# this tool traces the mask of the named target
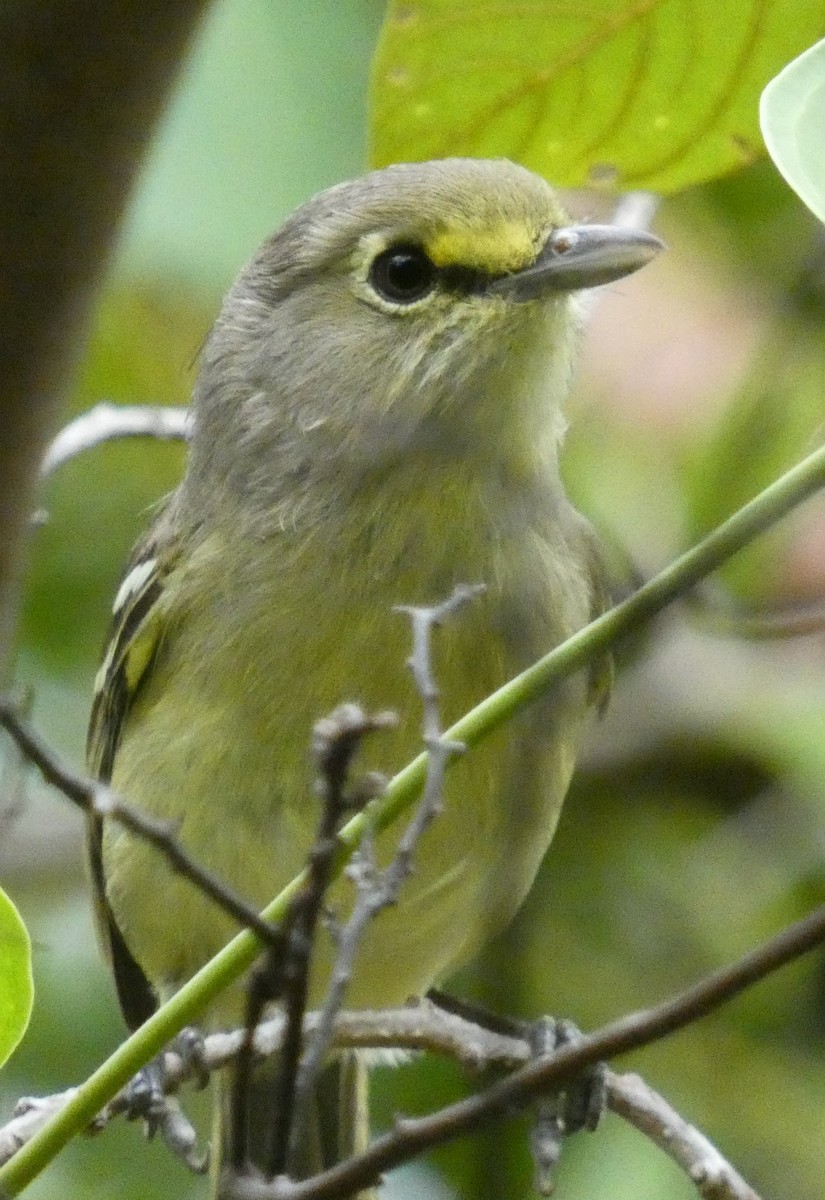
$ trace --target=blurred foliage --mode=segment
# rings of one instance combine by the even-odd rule
[[[219,0],[213,6],[192,59],[153,147],[124,237],[122,261],[150,275],[161,269],[208,287],[213,295],[220,294],[278,220],[312,193],[364,169],[366,132],[365,110],[370,58],[384,9],[384,0],[309,0],[299,5],[287,0]]]
[[[825,822],[825,637],[759,644],[711,635],[682,607],[661,618],[621,651],[623,670],[609,714],[593,729],[547,865],[515,926],[455,982],[463,993],[515,1014],[562,1013],[586,1028],[657,999],[739,953],[823,899]],[[669,200],[658,224],[672,251],[653,267],[603,296],[588,332],[564,466],[569,488],[609,542],[619,582],[656,569],[821,438],[825,389],[825,257],[816,223],[766,163]],[[264,234],[305,194],[363,168],[364,96],[381,2],[224,0],[207,23],[151,158],[66,416],[102,399],[131,403],[181,403],[191,386],[192,365],[224,285]],[[825,970],[820,956],[810,956],[696,1026],[626,1060],[714,1139],[762,1193],[817,1200],[825,1165],[820,1115],[825,1101]],[[121,565],[152,504],[173,485],[183,465],[181,447],[131,441],[104,447],[70,464],[43,491],[48,523],[34,532],[18,673],[36,689],[35,720],[78,764],[96,660]],[[51,798],[8,828],[1,867],[32,933],[38,998],[30,1030],[0,1079],[4,1115],[17,1095],[55,1091],[83,1078],[122,1037],[111,984],[97,957],[80,872],[78,838],[53,846],[60,799]],[[30,1191],[33,1198],[201,1195],[204,1189],[131,1126],[71,1147]],[[559,1200],[688,1200],[695,1190],[655,1149],[612,1117],[597,1135],[572,1139],[559,1172]],[[749,609],[823,595],[823,505],[813,502],[728,567],[721,584]],[[518,1121],[431,1157],[456,1195],[498,1198],[530,1194],[524,1122]],[[421,1060],[401,1070],[376,1072],[379,1123],[396,1111],[425,1111],[473,1086],[453,1064]],[[392,1177],[393,1195],[441,1195],[446,1185],[425,1166]],[[713,27],[723,39],[723,6],[716,6]],[[592,212],[593,198],[569,198]],[[27,844],[49,848],[23,858]]]
[[[776,165],[790,185],[821,221],[825,222],[825,156],[823,152],[821,131],[825,122],[825,39],[807,50],[786,67],[766,87],[760,103],[760,121],[764,139]]]
[[[666,195],[738,168],[761,154],[757,109],[761,89],[785,63],[823,33],[825,7],[809,0],[688,0],[684,3],[638,5],[634,0],[598,0],[579,7],[555,0],[526,5],[480,4],[475,0],[392,0],[379,46],[373,73],[374,129],[371,159],[377,164],[458,154],[513,157],[566,187],[646,188]]]

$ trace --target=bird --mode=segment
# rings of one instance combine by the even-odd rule
[[[460,584],[484,584],[483,596],[439,631],[434,661],[442,715],[448,723],[605,610],[608,588],[598,538],[565,495],[558,463],[581,316],[580,291],[619,279],[648,263],[662,246],[652,234],[608,225],[571,224],[547,181],[512,161],[455,158],[390,166],[325,190],[299,207],[263,244],[230,289],[202,351],[191,403],[192,429],[186,471],[132,555],[113,607],[111,627],[96,684],[88,740],[89,769],[133,804],[173,824],[189,853],[260,908],[300,871],[311,845],[319,814],[308,752],[313,724],[345,700],[398,714],[396,726],[372,738],[364,755],[373,769],[390,775],[420,750],[419,699],[403,668],[410,632],[394,607],[437,603]],[[511,919],[526,895],[552,839],[589,711],[610,686],[606,659],[553,689],[453,766],[444,783],[444,810],[423,837],[399,903],[371,924],[360,948],[346,1006],[374,1009],[402,1004],[441,981]],[[135,1029],[236,933],[231,920],[134,833],[95,817],[89,825],[89,854],[99,927],[127,1024]],[[239,1024],[244,991],[238,984],[203,1019],[209,1029]],[[323,996],[334,939],[321,929],[314,950],[311,1003]],[[352,885],[343,880],[331,892],[336,911],[352,903]],[[381,862],[393,853],[391,829],[376,844]],[[345,1103],[361,1086],[349,1079]]]

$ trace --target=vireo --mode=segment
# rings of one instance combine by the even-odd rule
[[[99,674],[89,737],[90,766],[128,800],[177,825],[189,852],[261,907],[302,868],[318,819],[307,750],[314,722],[346,699],[400,714],[397,729],[373,739],[369,765],[391,774],[420,750],[420,702],[403,669],[410,631],[393,606],[438,602],[458,583],[485,583],[486,594],[439,633],[435,668],[448,723],[601,611],[606,598],[599,550],[590,526],[568,503],[559,476],[558,454],[576,337],[576,290],[618,279],[644,265],[661,245],[650,235],[608,226],[569,225],[548,183],[511,162],[456,159],[394,166],[327,190],[303,205],[268,239],[231,288],[201,356],[188,470],[136,551],[116,599],[110,642]],[[584,717],[601,684],[598,671],[566,682],[451,769],[444,810],[425,835],[400,903],[373,923],[361,948],[347,1005],[374,1008],[401,1004],[439,980],[510,919],[522,901],[550,842],[570,777]],[[91,860],[102,926],[126,1020],[136,1027],[236,933],[230,921],[147,845],[115,825],[94,823]],[[322,994],[332,939],[322,930],[316,950],[314,1001]],[[240,1018],[239,989],[208,1014],[211,1025],[236,1023]],[[351,899],[351,884],[341,882],[332,898],[343,909]],[[392,830],[378,844],[385,860],[394,845]]]

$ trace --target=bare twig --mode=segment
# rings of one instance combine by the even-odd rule
[[[275,1119],[268,1168],[271,1176],[283,1173],[296,1148],[302,1129],[304,1112],[303,1097],[297,1095],[299,1067],[303,1043],[303,1026],[307,1003],[311,955],[338,846],[337,833],[351,805],[347,790],[350,767],[364,737],[370,732],[387,727],[395,718],[388,714],[369,715],[356,704],[342,704],[329,716],[316,723],[313,733],[313,749],[319,769],[318,783],[322,804],[318,830],[308,860],[306,884],[293,902],[286,924],[286,948],[280,961],[271,965],[279,976],[286,1017],[284,1037],[273,1108]]]
[[[533,1106],[532,1123],[529,1142],[534,1166],[534,1187],[540,1196],[550,1196],[555,1188],[555,1174],[559,1163],[565,1130],[563,1115],[563,1093],[557,1092],[539,1096]],[[559,1045],[557,1023],[549,1016],[533,1023],[528,1033],[528,1037],[533,1057],[550,1053]]]
[[[0,822],[8,829],[21,813],[26,805],[25,771],[26,757],[18,744],[14,742],[0,768],[0,794],[2,806],[0,810]],[[34,698],[34,693],[30,687],[19,695],[17,702],[17,710],[23,720],[29,720]]]
[[[374,865],[370,849],[372,840],[368,831],[346,874],[355,881],[357,891],[355,904],[351,915],[338,934],[338,948],[318,1023],[312,1035],[296,1072],[294,1092],[294,1116],[287,1156],[287,1164],[291,1170],[299,1151],[300,1137],[305,1125],[313,1089],[332,1041],[335,1019],[342,1006],[351,975],[354,960],[365,926],[373,914],[369,898],[374,892]]]
[[[822,448],[804,459],[623,603],[603,615],[524,672],[455,724],[452,736],[475,743],[509,717],[516,708],[653,615],[821,486],[825,472],[825,452]],[[18,1192],[101,1107],[145,1060],[180,1030],[193,1008],[206,1003],[228,979],[247,969],[259,952],[259,938],[246,930],[223,950],[217,964],[208,965],[86,1081],[76,1098],[0,1174],[0,1182],[11,1190]],[[427,763],[423,754],[395,777],[377,814],[383,829],[422,785]],[[593,1057],[616,1053],[661,1036],[700,1015],[689,1011],[664,1030],[656,1024],[663,1010],[655,1008],[653,1025],[633,1026],[618,1043],[597,1044]],[[822,931],[792,927],[787,936],[802,938],[793,945],[783,947],[778,959],[745,978],[730,994],[811,947],[823,937]],[[564,1076],[562,1082],[590,1063],[591,1039],[586,1039],[554,1060],[553,1070]],[[378,1144],[379,1159],[352,1159],[357,1177],[351,1187],[358,1188],[361,1175],[370,1179],[382,1169],[383,1148]],[[266,909],[282,920],[301,877],[295,878]],[[364,827],[364,816],[359,814],[340,834],[345,847],[353,844]],[[338,1173],[330,1180],[328,1173],[313,1183],[321,1195],[334,1194],[341,1183]],[[513,1086],[538,1090],[555,1084],[543,1074],[519,1081]],[[494,1119],[502,1099],[494,1094],[490,1108],[470,1116],[480,1123]],[[704,997],[706,1011],[727,997],[714,992],[715,977],[711,980],[712,998]],[[389,1165],[400,1160],[397,1146],[389,1147]],[[825,922],[818,912],[809,920]],[[511,1103],[509,1093],[502,1103]],[[447,1140],[439,1133],[437,1141]]]
[[[24,1098],[17,1102],[12,1119],[0,1130],[0,1166],[6,1162],[47,1124],[76,1094],[77,1088],[71,1088],[63,1092],[42,1098]]]
[[[264,960],[256,964],[251,971],[247,982],[243,1037],[238,1052],[233,1076],[230,1106],[229,1143],[227,1163],[236,1174],[247,1169],[249,1149],[248,1140],[249,1118],[251,1113],[255,1034],[268,1004],[281,996],[284,989],[283,975],[295,910],[290,910],[278,927],[276,940],[270,944]],[[276,1074],[276,1085],[280,1080]]]
[[[41,478],[47,478],[71,459],[90,449],[109,441],[126,438],[145,437],[163,440],[180,440],[189,438],[189,413],[187,408],[143,405],[123,406],[102,401],[72,421],[57,434],[48,447],[40,467]]]
[[[0,696],[0,727],[4,728],[28,762],[36,767],[46,782],[58,790],[86,813],[101,818],[114,820],[132,833],[156,847],[175,871],[189,880],[243,927],[250,929],[267,945],[276,938],[276,931],[236,892],[190,856],[176,836],[174,824],[155,819],[119,798],[107,785],[76,771],[58,755],[20,714],[9,697]]]
[[[447,600],[433,608],[400,606],[396,611],[410,615],[413,631],[413,650],[408,663],[422,699],[424,740],[428,755],[426,779],[418,807],[399,842],[393,859],[383,874],[381,887],[387,897],[382,906],[392,903],[404,881],[411,874],[413,854],[425,830],[440,811],[443,800],[443,784],[446,767],[450,758],[465,750],[462,744],[447,740],[442,736],[438,704],[439,692],[433,676],[430,659],[430,635],[433,627],[438,625],[484,591],[484,585],[458,585]]]
[[[525,1039],[486,1029],[423,1000],[399,1009],[343,1011],[335,1017],[332,1046],[336,1049],[380,1049],[428,1052],[451,1057],[473,1073],[495,1066],[512,1070],[530,1059],[530,1049]],[[243,1029],[209,1035],[204,1041],[204,1063],[209,1071],[223,1068],[238,1054],[244,1034]],[[263,1060],[278,1052],[283,1042],[285,1017],[279,1012],[257,1026],[253,1043],[256,1059]],[[164,1087],[173,1092],[192,1079],[199,1080],[196,1069],[172,1047],[164,1054]],[[307,1038],[314,1036],[321,1019],[320,1012],[310,1012],[305,1016],[304,1033]]]
[[[759,1200],[759,1196],[713,1145],[704,1134],[691,1125],[637,1074],[609,1074],[607,1082],[609,1107],[650,1139],[687,1173],[703,1200]]]
[[[435,606],[416,606],[402,605],[396,606],[395,611],[410,618],[413,636],[413,648],[407,664],[412,673],[424,707],[424,741],[440,739],[440,716],[438,706],[439,692],[433,671],[431,659],[431,633],[433,628],[442,624],[460,609],[485,591],[485,584],[457,585],[449,598]]]
[[[431,631],[484,590],[482,585],[456,587],[452,595],[442,604],[431,607],[400,606],[396,611],[410,616],[413,632],[413,650],[408,662],[422,699],[424,740],[429,753],[427,777],[422,797],[386,869],[379,872],[375,862],[372,835],[368,827],[346,873],[356,885],[356,899],[350,916],[338,934],[338,948],[317,1029],[309,1043],[297,1074],[294,1096],[295,1115],[288,1158],[291,1162],[298,1149],[298,1139],[312,1092],[331,1042],[335,1019],[343,1006],[358,950],[368,925],[384,909],[394,904],[405,881],[411,873],[414,853],[424,831],[440,810],[445,766],[449,755],[462,751],[463,747],[447,742],[441,737],[437,687],[432,669],[430,639]]]
[[[338,1050],[391,1049],[432,1053],[450,1057],[474,1073],[493,1067],[512,1069],[528,1061],[529,1051],[525,1040],[489,1030],[423,1001],[395,1010],[340,1012],[335,1019],[331,1046]],[[246,1029],[213,1033],[205,1038],[198,1059],[180,1053],[175,1043],[164,1052],[161,1081],[165,1094],[174,1094],[187,1083],[202,1084],[202,1072],[220,1071],[239,1057],[246,1038]],[[50,1097],[20,1100],[13,1117],[0,1131],[0,1165],[33,1136],[75,1095],[75,1088]],[[279,1051],[283,1041],[285,1019],[281,1012],[257,1026],[252,1041],[255,1061],[268,1059]],[[96,1133],[112,1120],[130,1110],[129,1088],[115,1096],[92,1125]],[[318,1028],[320,1013],[308,1013],[304,1022],[304,1036],[310,1039]]]

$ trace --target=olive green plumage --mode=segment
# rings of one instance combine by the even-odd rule
[[[576,335],[574,289],[625,275],[652,256],[654,240],[601,227],[568,227],[546,182],[507,161],[449,160],[395,167],[331,189],[305,204],[268,240],[232,288],[204,350],[193,400],[194,428],[187,474],[137,553],[116,604],[112,641],[99,678],[89,744],[91,766],[132,802],[180,824],[180,836],[195,855],[262,907],[300,869],[317,821],[307,750],[313,722],[345,699],[400,713],[398,729],[371,741],[365,764],[391,774],[419,750],[420,703],[403,668],[410,632],[393,605],[438,602],[458,583],[485,582],[486,594],[438,634],[435,664],[447,723],[602,610],[606,597],[593,533],[563,495],[557,458]],[[446,809],[426,834],[400,904],[375,921],[362,948],[348,1003],[368,1007],[398,1004],[442,977],[510,918],[525,896],[554,831],[594,686],[593,678],[572,679],[453,767],[446,785]],[[102,924],[127,1018],[134,1024],[197,970],[234,932],[230,922],[144,844],[112,825],[92,830],[92,860]],[[212,1025],[238,1021],[238,991],[205,1018]],[[314,975],[314,999],[320,995],[331,948],[322,932]],[[351,885],[342,882],[332,898],[345,908]],[[385,834],[379,849],[388,856],[394,839]]]

